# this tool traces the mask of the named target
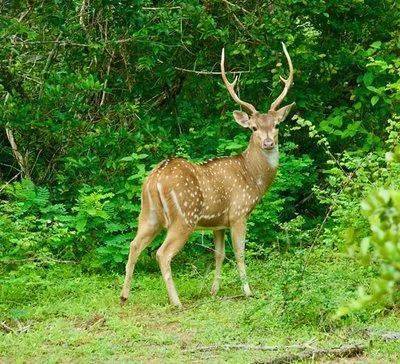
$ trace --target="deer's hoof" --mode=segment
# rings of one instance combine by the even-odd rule
[[[245,289],[243,290],[246,297],[252,297],[253,295],[253,294],[249,287],[248,286],[243,288]]]
[[[121,296],[120,299],[120,305],[123,306],[124,306],[127,300],[127,297],[125,297]]]
[[[176,301],[178,302],[171,302],[171,306],[176,309],[178,309],[178,310],[183,308],[183,307],[180,301]]]
[[[218,287],[212,286],[211,291],[210,289],[210,293],[212,296],[216,296],[218,292],[219,288],[218,290]]]

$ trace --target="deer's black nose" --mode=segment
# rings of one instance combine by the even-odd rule
[[[265,139],[263,142],[262,148],[263,147],[265,149],[273,149],[275,145],[275,142],[271,139]]]

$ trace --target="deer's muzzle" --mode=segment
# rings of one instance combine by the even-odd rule
[[[275,143],[274,140],[267,138],[269,139],[264,139],[263,143],[262,144],[262,148],[265,149],[270,150],[274,148],[275,147]]]

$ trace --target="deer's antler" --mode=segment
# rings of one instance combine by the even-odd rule
[[[280,105],[286,96],[293,82],[293,74],[294,74],[292,62],[288,52],[284,43],[282,41],[282,45],[284,53],[288,62],[289,68],[289,75],[287,79],[286,79],[281,76],[280,77],[281,80],[284,84],[284,88],[282,92],[278,97],[271,105],[270,110],[272,110],[276,111],[276,110]]]
[[[232,97],[234,101],[243,107],[249,112],[254,115],[257,111],[255,107],[251,104],[247,102],[241,100],[236,93],[234,89],[238,79],[237,75],[232,83],[231,84],[228,80],[225,73],[225,68],[224,64],[225,60],[225,55],[224,48],[222,49],[221,58],[221,75],[225,85],[227,89]]]

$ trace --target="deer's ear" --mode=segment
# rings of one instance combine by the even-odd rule
[[[237,123],[243,127],[247,128],[250,126],[249,117],[247,113],[240,111],[235,110],[233,113],[234,118]]]
[[[295,104],[296,103],[293,103],[283,107],[276,111],[277,115],[277,123],[283,122],[282,121],[286,118],[289,113],[291,109]]]

